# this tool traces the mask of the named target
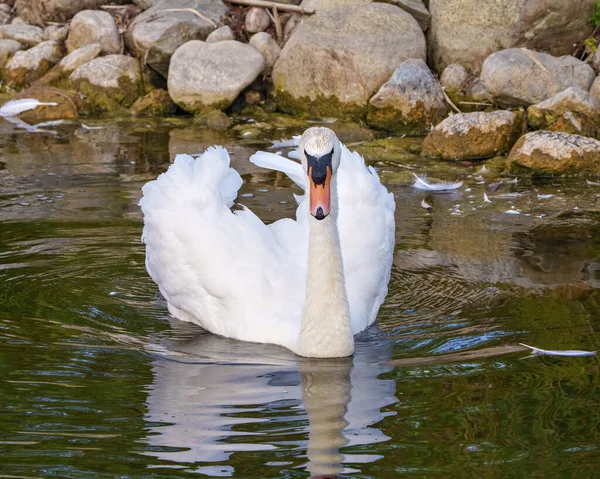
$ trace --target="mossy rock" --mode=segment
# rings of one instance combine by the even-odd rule
[[[76,118],[85,113],[84,103],[76,92],[43,86],[32,86],[18,94],[14,99],[30,98],[34,98],[43,103],[56,103],[56,105],[44,105],[20,114],[20,118],[26,121],[36,121],[62,119],[71,119]]]
[[[167,91],[162,89],[154,89],[144,96],[135,101],[131,108],[131,113],[136,116],[165,116],[170,115],[176,112],[177,107],[170,97]]]

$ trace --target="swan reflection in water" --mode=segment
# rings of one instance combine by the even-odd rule
[[[172,338],[159,340],[153,348],[158,354],[153,362],[154,379],[148,395],[146,420],[152,424],[146,440],[153,450],[146,453],[163,460],[189,464],[213,463],[194,470],[211,475],[234,475],[234,469],[228,462],[231,455],[238,452],[278,450],[278,454],[264,465],[283,465],[281,449],[306,449],[307,462],[305,466],[312,476],[331,475],[356,471],[356,464],[371,462],[382,457],[374,454],[344,454],[339,448],[377,443],[390,439],[374,426],[387,415],[381,409],[397,401],[394,381],[378,378],[392,368],[384,364],[391,359],[391,345],[375,327],[357,336],[355,357],[339,359],[310,359],[300,358],[277,346],[241,342],[202,332],[196,327],[173,320]]]

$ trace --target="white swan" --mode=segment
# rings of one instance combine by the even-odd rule
[[[247,341],[278,344],[306,357],[343,357],[353,354],[353,336],[373,323],[387,293],[393,254],[395,229],[393,195],[386,190],[373,168],[365,166],[363,158],[344,147],[328,128],[310,128],[300,138],[298,151],[302,164],[265,152],[256,153],[250,160],[255,164],[284,172],[308,193],[298,199],[297,220],[283,219],[267,226],[247,208],[232,213],[231,209],[243,180],[231,167],[226,149],[211,146],[198,160],[186,155],[178,155],[168,171],[144,186],[140,203],[144,216],[143,241],[146,245],[146,268],[168,302],[169,312],[178,319],[193,322],[216,334]]]

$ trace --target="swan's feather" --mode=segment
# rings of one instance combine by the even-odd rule
[[[415,181],[412,186],[418,189],[430,191],[445,191],[454,190],[459,188],[463,185],[463,181],[447,182],[442,182],[435,184],[428,182],[425,177],[420,177],[413,173],[414,178],[415,176]]]
[[[168,302],[170,314],[180,319],[194,322],[217,334],[247,341],[272,343],[292,347],[299,336],[302,310],[305,298],[308,251],[308,206],[304,196],[298,196],[297,220],[286,218],[267,226],[248,209],[232,212],[230,208],[242,183],[239,174],[230,168],[229,157],[225,149],[213,146],[197,160],[188,155],[178,155],[173,165],[156,180],[145,184],[140,202],[144,215],[144,229],[142,239],[146,245],[146,267]],[[386,295],[393,255],[395,232],[394,217],[395,203],[393,197],[381,184],[375,171],[366,167],[362,158],[344,148],[338,174],[339,219],[338,225],[353,332],[358,333],[373,322]],[[280,156],[260,152],[253,156],[253,163],[284,172],[300,185],[305,182],[302,166]]]
[[[39,100],[30,98],[24,98],[26,99],[10,100],[0,107],[0,116],[6,117],[18,115],[26,111],[37,108],[39,106],[56,106],[58,103],[50,102],[40,102]]]

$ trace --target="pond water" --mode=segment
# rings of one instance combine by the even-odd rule
[[[549,349],[600,349],[600,208],[600,187],[577,179],[521,181],[487,193],[492,203],[484,202],[485,186],[500,180],[501,161],[476,162],[438,163],[418,156],[421,139],[370,140],[365,131],[329,123],[376,167],[397,200],[397,241],[389,295],[374,327],[359,335],[355,357],[341,360],[301,360],[281,348],[230,341],[169,318],[164,301],[145,270],[138,202],[143,184],[167,169],[176,153],[199,153],[214,142],[226,146],[245,181],[240,200],[268,222],[294,214],[293,183],[280,174],[261,171],[246,161],[254,151],[303,130],[303,126],[244,124],[226,133],[203,129],[186,120],[137,121],[112,119],[83,126],[78,120],[37,130],[7,123],[0,126],[0,477],[127,478],[239,477],[244,478],[288,478],[333,475],[356,478],[413,477],[597,477],[600,466],[600,387],[597,357],[531,357],[518,342]],[[413,171],[435,180],[464,180],[464,186],[454,193],[433,195],[410,187]]]

